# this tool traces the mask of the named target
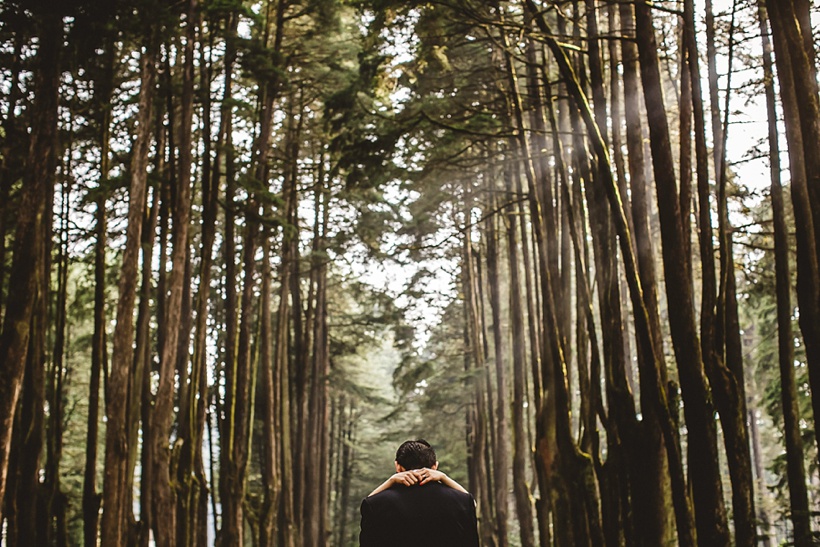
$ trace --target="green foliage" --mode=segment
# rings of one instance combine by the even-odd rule
[[[763,408],[771,421],[773,430],[761,427],[761,435],[765,436],[762,443],[767,451],[767,482],[777,497],[779,510],[787,514],[789,505],[783,426],[783,415],[779,361],[773,236],[768,230],[771,207],[767,195],[759,205],[749,208],[748,214],[765,228],[755,230],[739,238],[743,243],[749,242],[753,249],[744,255],[744,265],[739,284],[739,296],[744,335],[749,341],[747,352],[747,369],[751,375],[746,383],[752,386],[751,396],[756,404]],[[794,370],[798,399],[798,407],[804,450],[806,471],[809,476],[818,474],[816,434],[812,413],[805,349],[795,311],[792,321],[794,352]],[[796,282],[796,269],[794,265],[794,250],[790,249],[792,288]],[[789,215],[786,222],[792,227],[793,219]],[[792,309],[796,309],[794,294],[792,294]],[[788,188],[784,199],[788,202]],[[815,498],[820,494],[815,488]]]
[[[258,82],[262,85],[272,85],[285,82],[287,75],[283,66],[282,52],[277,52],[263,42],[261,36],[238,41],[239,59],[244,72],[243,76]]]

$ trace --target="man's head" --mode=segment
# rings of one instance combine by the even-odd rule
[[[435,451],[428,442],[422,439],[405,441],[398,449],[396,455],[396,465],[397,471],[411,470],[425,468],[436,469],[438,464]]]

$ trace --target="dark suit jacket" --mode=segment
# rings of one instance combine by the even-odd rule
[[[479,547],[474,499],[471,495],[450,488],[436,482],[421,486],[409,486],[397,485],[363,500],[361,507],[362,514],[360,540],[360,547]]]

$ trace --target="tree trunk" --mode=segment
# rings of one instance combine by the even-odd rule
[[[155,399],[150,439],[154,519],[153,526],[156,543],[162,547],[177,545],[176,500],[177,493],[173,485],[176,481],[175,470],[171,468],[172,451],[169,442],[174,415],[175,373],[181,341],[186,349],[186,368],[188,340],[183,318],[183,299],[185,287],[191,284],[186,272],[189,252],[188,237],[191,209],[192,121],[193,112],[194,48],[196,25],[193,16],[197,7],[197,0],[189,0],[187,11],[187,34],[183,71],[179,141],[179,160],[172,212],[173,225],[172,238],[172,267],[168,283],[168,298],[164,318],[166,333],[159,360],[159,376]],[[185,384],[185,378],[179,378],[180,385]]]
[[[8,285],[13,288],[7,299],[0,337],[0,505],[5,500],[14,418],[21,390],[31,334],[30,325],[42,282],[43,255],[47,242],[43,240],[43,227],[48,220],[49,199],[52,194],[55,160],[54,155],[57,133],[58,90],[60,77],[59,55],[62,44],[62,23],[58,12],[52,11],[43,15],[41,40],[37,56],[35,75],[35,97],[32,109],[32,130],[28,159],[25,171],[17,221],[13,259]],[[0,507],[0,524],[4,521]]]
[[[250,408],[252,393],[250,386],[252,370],[250,338],[254,313],[253,304],[256,242],[258,225],[251,215],[256,216],[255,206],[249,204],[249,214],[243,241],[243,288],[241,298],[241,314],[234,381],[233,385],[228,387],[232,395],[230,399],[226,399],[226,408],[229,409],[228,416],[227,430],[223,432],[222,450],[229,451],[228,467],[220,470],[225,475],[226,487],[222,500],[223,505],[221,539],[223,545],[242,545],[244,534],[245,471],[247,466],[248,450]]]
[[[355,440],[354,433],[355,429],[356,409],[355,402],[350,402],[349,415],[342,414],[343,419],[341,432],[343,436],[342,442],[341,467],[341,488],[340,500],[341,524],[339,530],[339,540],[338,545],[345,545],[348,540],[347,536],[348,508],[350,501],[351,480],[353,475],[353,467],[355,460],[355,454],[353,449]]]
[[[680,74],[679,141],[679,177],[679,200],[681,215],[682,242],[685,246],[683,251],[684,256],[691,257],[691,242],[692,180],[692,110],[693,106],[692,95],[691,75],[688,69],[688,55],[683,43],[686,24],[683,17],[679,17],[680,35],[679,45],[680,51],[680,61],[678,69]],[[688,279],[694,279],[692,268],[692,259],[686,261]]]
[[[597,165],[599,172],[591,174],[585,187],[591,227],[602,334],[605,376],[610,419],[607,425],[607,443],[609,458],[602,479],[602,498],[611,500],[602,506],[607,542],[612,545],[619,543],[621,533],[629,544],[634,536],[628,491],[630,474],[612,472],[611,469],[636,460],[630,455],[634,452],[635,405],[626,374],[624,328],[621,307],[620,285],[618,279],[616,240],[606,196],[599,186],[601,180],[612,173],[603,174],[603,169],[612,169],[608,163],[599,160]],[[589,43],[589,67],[595,119],[600,130],[602,143],[607,146],[607,114],[600,49],[596,38],[599,34],[594,0],[586,0],[587,14],[587,34],[592,38]],[[627,206],[628,202],[624,200],[624,213],[629,227],[631,215]],[[591,375],[591,381],[598,383],[600,378]],[[613,127],[620,122],[613,120]],[[621,177],[620,184],[626,184]]]
[[[69,230],[71,181],[70,177],[65,177],[61,190],[62,203],[60,217],[58,266],[57,271],[57,292],[54,304],[54,336],[52,365],[48,375],[46,390],[49,413],[46,434],[46,458],[43,499],[44,518],[40,521],[46,524],[46,542],[60,546],[67,546],[66,509],[66,497],[61,488],[60,466],[63,450],[64,406],[66,402],[65,383],[68,370],[65,361],[67,338],[68,276],[69,266]],[[68,148],[69,158],[66,162],[65,172],[71,173],[71,155],[73,148],[70,141]]]
[[[813,69],[809,60],[811,52],[807,53],[792,0],[780,2],[767,1],[771,24],[777,70],[780,86],[789,151],[796,238],[797,242],[797,296],[800,309],[799,322],[806,348],[806,356],[812,393],[812,406],[815,423],[820,423],[820,337],[820,232],[820,219],[816,218],[820,205],[820,112],[816,83],[813,79]]]
[[[114,331],[110,373],[106,385],[106,414],[107,418],[102,530],[101,541],[107,545],[121,545],[125,542],[126,511],[130,511],[123,502],[131,497],[126,493],[128,452],[126,408],[130,370],[132,364],[133,312],[136,294],[138,255],[141,238],[147,190],[147,166],[151,135],[152,106],[156,73],[155,60],[157,41],[153,35],[148,37],[148,45],[140,60],[140,87],[137,137],[131,161],[128,218],[126,241],[118,286],[117,323]]]
[[[4,146],[1,152],[4,158],[3,164],[0,168],[0,288],[5,286],[7,258],[8,213],[12,186],[20,178],[20,174],[23,170],[22,165],[29,140],[21,130],[17,121],[19,117],[15,112],[22,93],[20,85],[20,80],[23,73],[22,66],[23,57],[22,53],[25,37],[23,32],[18,32],[14,35],[10,75],[9,92],[5,99],[7,108],[2,125],[4,132]],[[0,317],[3,317],[5,301],[0,297]]]
[[[463,236],[463,244],[461,281],[463,286],[465,303],[465,321],[467,325],[467,355],[472,357],[468,362],[472,379],[473,402],[468,428],[468,461],[471,472],[470,488],[477,500],[479,517],[479,534],[482,540],[482,544],[491,547],[496,545],[490,498],[492,494],[489,490],[485,453],[487,449],[487,412],[484,394],[486,382],[482,336],[480,324],[474,253],[471,238],[472,196],[468,187],[464,214],[465,224]]]
[[[524,218],[520,211],[509,207],[507,214],[507,243],[510,278],[510,312],[512,336],[513,381],[512,419],[513,451],[512,468],[516,513],[518,518],[520,539],[522,547],[535,547],[535,539],[533,527],[533,510],[530,491],[527,481],[527,461],[530,456],[525,425],[527,418],[525,408],[526,394],[525,390],[526,374],[526,344],[524,327],[523,296],[519,264],[518,217]],[[514,174],[505,169],[505,178],[508,195],[515,195],[516,189],[513,185]]]
[[[750,404],[750,408],[748,417],[752,450],[752,459],[754,463],[754,467],[758,492],[764,493],[766,490],[761,452],[760,434],[757,423],[758,420],[757,415],[758,410]],[[768,512],[763,506],[757,504],[757,512],[756,517],[760,532],[757,536],[757,541],[764,547],[774,547],[774,527]],[[794,545],[806,545],[805,541],[798,542],[795,533],[795,541]]]
[[[233,472],[231,468],[232,425],[230,421],[233,414],[232,406],[235,396],[236,382],[238,291],[236,244],[236,209],[238,205],[235,200],[236,186],[236,168],[234,164],[232,116],[228,116],[225,148],[226,176],[224,232],[222,255],[225,265],[224,298],[225,316],[225,338],[223,378],[225,389],[221,412],[217,412],[217,416],[220,442],[219,461],[219,500],[221,504],[222,525],[216,543],[226,546],[231,545],[236,541],[230,529],[225,530],[225,522],[231,507],[233,493],[230,489],[230,478]],[[219,392],[214,396],[219,399]]]
[[[199,289],[196,299],[196,317],[194,346],[188,395],[184,400],[180,393],[180,407],[186,407],[187,421],[180,420],[181,435],[184,439],[181,449],[177,474],[180,487],[177,510],[178,542],[190,545],[199,545],[207,542],[208,500],[208,484],[203,461],[203,447],[206,419],[206,408],[209,399],[206,360],[207,319],[209,314],[213,260],[213,248],[215,240],[219,190],[219,157],[226,127],[225,113],[230,114],[230,107],[223,108],[216,143],[216,167],[212,167],[211,154],[211,113],[210,86],[212,64],[210,59],[200,64],[200,74],[204,149],[202,159],[202,201],[201,238],[202,248],[199,269]],[[232,69],[233,55],[226,52],[226,93],[229,97],[231,77],[227,74]],[[200,57],[205,60],[204,41],[200,41]]]
[[[728,54],[729,70],[725,100],[723,126],[714,136],[721,138],[720,151],[715,166],[718,183],[718,205],[720,273],[716,314],[715,352],[725,358],[720,381],[712,381],[713,392],[720,413],[728,464],[732,485],[733,518],[735,526],[735,544],[751,547],[755,544],[756,531],[755,527],[754,486],[748,429],[743,364],[743,354],[738,313],[734,260],[732,227],[728,214],[726,148],[729,126],[729,101],[731,94],[731,75],[735,43],[730,37]],[[729,37],[734,34],[737,3],[733,2]],[[710,77],[710,87],[717,87],[717,80]],[[719,107],[715,101],[712,109],[719,112]],[[717,90],[710,90],[710,94],[717,95]]]
[[[108,107],[113,90],[114,42],[107,37],[105,44],[105,68],[99,83],[99,94],[95,96],[96,112],[100,143],[100,178],[96,203],[96,236],[94,262],[94,331],[92,337],[92,355],[89,388],[89,397],[82,506],[83,514],[84,547],[93,547],[97,545],[99,514],[101,497],[97,490],[97,451],[99,420],[99,395],[102,371],[107,370],[106,316],[105,309],[107,226],[106,194],[104,184],[109,174],[110,154],[110,133],[111,111]]]
[[[495,411],[496,441],[493,457],[494,500],[498,539],[500,545],[507,545],[507,528],[508,484],[507,476],[510,465],[508,442],[509,437],[508,420],[507,372],[505,361],[505,349],[501,307],[499,260],[499,239],[497,214],[493,213],[486,218],[487,261],[489,297],[491,310],[496,388],[497,392]],[[496,195],[491,173],[485,173],[489,196]],[[489,202],[489,211],[495,211],[498,203],[492,196]]]
[[[800,419],[794,369],[794,339],[792,328],[791,277],[789,259],[790,246],[781,178],[780,152],[773,75],[772,48],[768,33],[767,14],[763,0],[758,1],[759,20],[763,51],[764,86],[766,97],[769,132],[769,148],[771,183],[771,202],[773,217],[777,311],[778,346],[781,399],[783,414],[790,506],[795,546],[806,547],[811,544],[811,532],[804,460],[803,442],[799,425]]]
[[[705,0],[704,10],[705,17],[706,54],[708,75],[711,123],[713,142],[713,156],[716,175],[723,156],[724,145],[723,130],[720,113],[718,81],[718,76],[716,63],[717,55],[715,41],[715,20],[712,0]],[[728,39],[732,39],[730,32]]]
[[[241,315],[236,360],[226,377],[226,415],[225,426],[223,430],[221,476],[224,481],[222,501],[223,505],[223,524],[221,532],[222,545],[242,544],[244,533],[244,518],[243,510],[245,491],[245,476],[249,455],[250,428],[252,423],[254,393],[250,386],[251,378],[255,378],[254,365],[251,354],[252,321],[255,315],[253,307],[256,244],[259,233],[258,208],[257,198],[253,196],[246,205],[246,225],[243,247],[243,273],[244,281],[241,299]],[[254,176],[259,184],[266,188],[268,181],[268,169],[267,160],[272,129],[274,104],[278,89],[274,81],[261,93],[260,131],[254,146]],[[282,27],[277,26],[277,36]]]
[[[561,534],[557,540],[562,544],[602,543],[596,479],[589,456],[580,451],[572,439],[564,347],[566,342],[559,330],[553,278],[559,276],[560,272],[549,269],[545,230],[541,221],[541,206],[537,193],[530,193],[531,216],[539,225],[535,231],[538,238],[539,258],[545,322],[549,327],[546,331],[543,363],[551,365],[544,372],[544,392],[555,394],[552,401],[539,410],[538,445],[539,464],[552,475],[549,479],[553,487],[553,507],[555,518],[571,524],[558,530]],[[502,32],[502,49],[504,53],[509,97],[511,98],[523,164],[529,187],[534,188],[536,183],[527,134],[524,130],[523,109],[516,75],[509,48],[509,38]],[[528,2],[527,8],[540,26],[545,23],[537,9]]]
[[[315,243],[312,259],[312,270],[316,272],[315,302],[315,318],[313,322],[313,341],[309,409],[310,452],[308,458],[311,463],[307,471],[306,491],[311,502],[307,515],[311,518],[305,530],[305,545],[312,545],[318,547],[327,543],[328,469],[328,430],[327,376],[330,370],[327,289],[328,262],[326,258],[326,237],[329,218],[328,202],[329,192],[324,179],[323,160],[320,156],[315,206],[315,228]]]
[[[618,232],[635,318],[636,331],[641,338],[640,346],[647,361],[655,363],[656,349],[649,330],[649,323],[631,244],[629,231],[617,187],[612,179],[610,170],[602,168],[603,180]],[[672,479],[680,543],[684,545],[694,545],[692,517],[688,505],[684,481],[681,474],[682,464],[672,422],[666,402],[666,394],[660,383],[657,370],[654,366],[645,379],[650,392],[655,397],[654,401],[664,418],[661,422]],[[532,0],[525,0],[526,7],[534,16],[540,30],[544,33],[546,43],[553,53],[575,104],[582,114],[599,162],[608,165],[608,154],[577,79],[564,52],[555,39],[543,17]],[[642,57],[642,69],[646,66],[652,67],[643,80],[647,109],[651,116],[654,110],[649,106],[654,105],[655,121],[666,136],[665,157],[667,167],[674,173],[671,166],[671,151],[660,89],[656,47],[653,33],[639,33],[638,42]],[[641,4],[642,13],[638,28],[644,31],[653,29],[647,6]],[[649,53],[649,63],[644,62],[643,56],[645,52]],[[676,200],[673,205],[674,214],[679,215]]]
[[[703,360],[696,330],[691,286],[686,267],[689,257],[681,255],[684,248],[679,197],[677,193],[668,127],[661,89],[657,50],[649,5],[638,3],[636,7],[636,33],[641,66],[641,73],[649,125],[663,245],[663,255],[669,308],[681,311],[670,315],[670,324],[685,406],[684,407],[689,435],[689,466],[693,490],[699,541],[717,545],[727,544],[728,539],[720,478],[717,468],[717,453],[715,423],[703,370]],[[694,535],[682,519],[686,519],[682,509],[687,500],[679,490],[674,492],[679,538],[682,531],[688,533],[685,543],[694,543]],[[670,461],[674,489],[674,470]],[[668,451],[671,443],[665,438]]]
[[[96,225],[97,241],[95,245],[95,285],[94,330],[92,345],[92,357],[89,387],[89,403],[86,442],[86,461],[84,474],[83,501],[84,547],[93,547],[97,545],[99,513],[101,497],[96,489],[97,445],[98,434],[100,377],[103,370],[107,368],[107,357],[105,325],[105,250],[107,245],[106,228],[106,197],[101,191],[97,202]],[[103,161],[107,162],[107,153],[102,153]],[[101,173],[107,173],[107,169],[101,169]],[[103,143],[109,139],[103,137]]]
[[[50,172],[52,182],[46,187],[45,208],[39,236],[43,243],[37,247],[41,255],[38,261],[39,271],[34,274],[38,284],[31,320],[29,342],[20,408],[20,418],[17,424],[21,431],[15,449],[19,454],[19,466],[17,472],[17,545],[50,545],[50,522],[45,489],[40,479],[43,444],[45,433],[45,407],[47,399],[46,340],[50,313],[50,277],[52,244],[53,168]]]
[[[276,387],[278,379],[274,377],[273,336],[271,328],[271,282],[272,272],[270,262],[270,238],[267,228],[263,228],[261,244],[263,251],[263,260],[261,270],[260,323],[260,359],[259,366],[262,374],[260,398],[263,421],[263,429],[262,472],[264,488],[264,495],[260,517],[260,533],[259,542],[262,547],[275,546],[275,531],[276,517],[281,496],[281,486],[279,476],[279,440],[276,433],[279,403]]]
[[[635,231],[635,247],[644,300],[648,312],[651,335],[656,346],[662,350],[663,338],[661,327],[654,251],[649,223],[649,185],[645,176],[644,133],[641,120],[638,51],[634,42],[627,40],[622,43],[626,130],[633,224]],[[635,479],[642,484],[635,484],[636,491],[647,493],[632,498],[636,522],[641,522],[642,526],[636,527],[637,541],[647,545],[660,545],[672,541],[669,515],[672,514],[668,468],[659,416],[650,394],[641,389],[641,409],[644,419],[641,425],[640,442],[645,446],[636,453],[636,470],[643,467],[647,472],[635,474]],[[621,26],[625,35],[635,36],[633,8],[628,4],[619,4]],[[663,351],[657,351],[657,365],[644,362],[642,349],[638,348],[639,369],[644,370],[650,366],[657,366],[662,385],[666,385],[666,364]],[[683,239],[688,240],[688,224],[682,229]]]
[[[129,543],[132,539],[131,534],[136,536],[135,541],[143,547],[147,547],[152,523],[151,452],[149,443],[139,443],[140,425],[142,437],[148,439],[150,435],[153,411],[153,399],[151,391],[153,356],[150,327],[151,315],[153,264],[155,234],[161,209],[159,188],[152,190],[152,205],[144,213],[141,247],[142,247],[141,281],[133,359],[134,363],[130,387],[127,413],[128,427],[128,462],[126,488],[129,493],[133,490],[134,479],[138,458],[140,462],[140,520],[133,530],[129,530]],[[155,159],[155,172],[164,174],[165,164],[163,154],[159,153]],[[165,140],[163,131],[157,128],[157,149],[162,151]],[[135,519],[129,510],[128,515],[129,522]],[[164,280],[164,270],[161,271],[160,282]],[[167,224],[167,215],[163,220],[163,226]]]
[[[291,263],[293,246],[292,240],[298,236],[287,224],[282,227],[282,247],[279,274],[279,300],[276,317],[273,375],[276,382],[276,394],[279,417],[276,423],[281,434],[278,456],[279,460],[279,475],[281,479],[281,499],[277,516],[277,542],[284,547],[292,547],[296,541],[296,524],[294,520],[295,502],[292,452],[294,448],[291,421],[293,400],[290,395],[291,383],[289,355],[290,351],[288,297],[291,285],[289,277],[294,268]],[[286,176],[283,187],[284,218],[289,221],[296,213],[298,196],[295,181],[288,185],[289,178]]]

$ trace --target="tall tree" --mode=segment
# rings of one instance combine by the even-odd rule
[[[172,208],[173,229],[172,234],[172,267],[167,288],[168,296],[163,323],[167,329],[160,349],[159,374],[149,442],[151,453],[152,479],[153,528],[158,545],[177,545],[176,501],[172,483],[175,479],[175,470],[171,469],[171,450],[169,446],[173,416],[175,373],[180,348],[184,349],[185,368],[187,368],[189,342],[182,318],[183,304],[183,292],[190,282],[186,267],[189,245],[188,237],[191,203],[192,127],[194,91],[194,58],[197,22],[196,13],[198,0],[189,0],[186,7],[186,33],[182,82],[179,135],[178,168]],[[184,384],[186,379],[179,377],[180,384]]]
[[[156,80],[156,57],[158,45],[155,30],[149,25],[144,36],[146,47],[140,58],[140,80],[138,130],[130,167],[128,222],[125,247],[118,285],[120,297],[118,301],[109,375],[106,382],[106,415],[107,419],[105,465],[103,492],[103,512],[101,535],[104,544],[121,544],[125,542],[126,524],[126,512],[131,510],[124,505],[128,455],[126,420],[126,405],[129,389],[129,378],[132,359],[133,315],[136,291],[138,255],[141,239],[147,191],[147,169],[151,134],[154,88]],[[142,12],[141,17],[149,17]]]
[[[35,77],[35,100],[32,113],[32,130],[14,241],[14,251],[9,283],[13,288],[6,302],[0,345],[0,452],[0,501],[5,499],[14,418],[21,391],[31,332],[30,325],[38,297],[46,298],[42,292],[43,274],[43,258],[47,245],[43,228],[50,210],[49,200],[54,181],[57,128],[58,92],[60,77],[60,54],[63,37],[60,13],[47,9],[36,11],[37,25],[43,38],[38,49]]]
[[[820,390],[820,349],[816,342],[820,337],[820,269],[818,265],[818,239],[820,235],[820,222],[815,216],[820,207],[820,194],[817,181],[820,176],[820,159],[815,149],[820,135],[820,112],[816,83],[812,79],[813,70],[810,60],[812,51],[807,51],[796,16],[794,2],[789,1],[778,5],[773,2],[767,2],[773,37],[776,64],[780,87],[789,152],[792,181],[792,200],[795,217],[798,259],[797,264],[797,295],[800,312],[799,322],[805,343],[810,382],[812,386],[812,406],[815,423],[820,419],[820,397],[815,396]]]
[[[763,51],[764,80],[769,128],[769,150],[771,181],[771,200],[774,226],[778,341],[778,351],[786,453],[791,515],[794,532],[795,545],[809,545],[811,533],[805,471],[803,442],[800,431],[794,368],[794,349],[792,328],[791,279],[789,256],[789,244],[781,175],[780,151],[775,97],[772,46],[768,33],[768,14],[763,1],[757,4]]]

